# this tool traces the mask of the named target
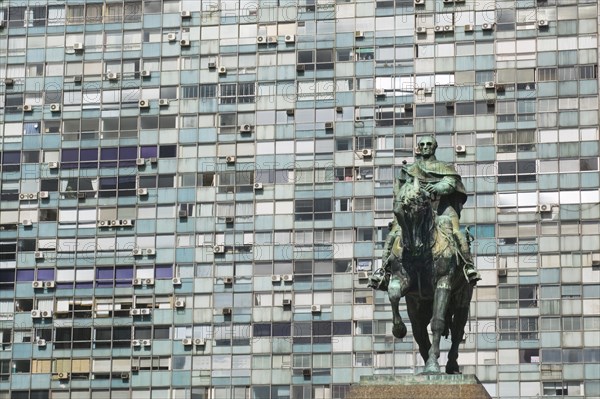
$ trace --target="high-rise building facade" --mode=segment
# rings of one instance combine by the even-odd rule
[[[592,0],[301,0],[297,1],[197,0],[3,0],[0,7],[0,399],[46,398],[261,399],[341,398],[362,375],[412,373],[423,367],[410,333],[403,341],[392,338],[390,306],[384,293],[367,289],[365,275],[378,267],[392,209],[393,178],[402,160],[413,162],[417,137],[434,132],[439,144],[437,159],[455,163],[470,195],[460,222],[472,226],[474,258],[483,278],[476,290],[460,360],[464,373],[475,373],[494,397],[600,397],[600,187],[598,117],[598,4]]]

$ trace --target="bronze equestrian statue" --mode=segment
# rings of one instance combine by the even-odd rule
[[[382,268],[374,272],[368,286],[388,292],[393,312],[393,335],[398,338],[403,338],[407,331],[399,312],[400,297],[406,297],[408,313],[420,353],[426,363],[424,373],[440,373],[439,358],[441,336],[450,334],[452,342],[445,371],[449,374],[461,373],[457,362],[459,345],[463,338],[473,289],[480,277],[474,266],[470,253],[469,234],[463,234],[459,228],[460,213],[467,197],[460,177],[452,165],[439,161],[435,157],[437,143],[434,137],[426,136],[419,141],[420,159],[412,165],[403,165],[400,174],[394,186],[394,219],[384,247]],[[427,329],[430,323],[433,341],[431,343]]]

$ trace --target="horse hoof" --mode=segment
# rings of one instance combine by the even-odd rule
[[[393,329],[392,331],[394,336],[399,339],[401,339],[405,337],[407,333],[407,329],[404,323],[400,322],[401,323],[394,324]]]
[[[445,369],[446,374],[462,374],[460,371],[458,363],[455,361],[448,361]]]
[[[430,361],[428,360],[424,369],[423,374],[441,374],[440,368],[438,363],[436,362],[438,361]]]

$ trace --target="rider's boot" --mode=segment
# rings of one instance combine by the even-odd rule
[[[463,270],[466,278],[470,285],[474,286],[482,279],[479,273],[475,268],[470,251],[470,247],[468,242],[465,236],[459,231],[455,233],[455,237],[456,236],[460,245],[460,249],[462,257],[464,260]]]

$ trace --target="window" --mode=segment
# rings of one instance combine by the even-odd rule
[[[332,217],[332,199],[328,198],[324,199],[315,199],[295,200],[295,220],[298,221],[323,220],[330,220]]]
[[[536,169],[536,160],[523,160],[519,161],[498,161],[498,183],[530,182],[534,182],[537,180]]]

